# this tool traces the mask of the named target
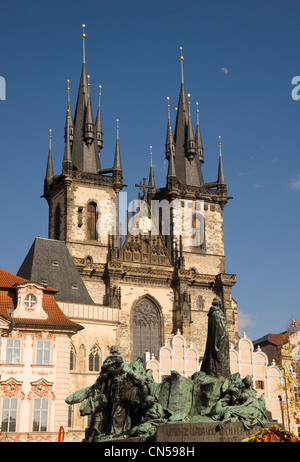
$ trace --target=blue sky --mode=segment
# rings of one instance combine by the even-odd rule
[[[218,155],[218,136],[222,135],[222,154],[229,195],[234,197],[224,209],[224,223],[226,271],[237,275],[237,282],[232,294],[238,303],[240,334],[244,331],[253,340],[270,332],[279,333],[288,327],[292,317],[299,320],[300,212],[300,102],[292,98],[292,77],[300,75],[299,25],[300,3],[293,0],[280,1],[190,0],[117,0],[40,2],[28,0],[2,3],[0,19],[0,75],[6,80],[6,101],[0,101],[0,190],[1,212],[0,241],[0,268],[16,273],[36,236],[48,237],[48,209],[46,201],[41,198],[47,158],[50,127],[52,131],[52,147],[55,174],[60,172],[64,148],[64,129],[67,95],[67,79],[70,79],[71,102],[74,113],[80,75],[82,55],[81,24],[86,23],[86,58],[95,113],[97,104],[98,84],[102,85],[102,110],[104,141],[101,160],[103,168],[112,166],[116,136],[116,119],[120,118],[120,142],[125,183],[130,201],[137,192],[133,185],[149,175],[149,146],[152,146],[155,179],[157,187],[165,185],[166,167],[164,152],[167,122],[167,96],[170,96],[173,127],[180,86],[180,46],[183,46],[185,87],[191,98],[194,124],[196,119],[196,101],[199,102],[200,122],[205,158],[203,172],[205,181],[214,181],[217,175]]]

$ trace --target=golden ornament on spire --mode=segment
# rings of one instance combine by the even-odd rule
[[[83,39],[86,38],[85,29],[85,24],[82,24],[83,31],[82,36]]]
[[[182,47],[180,47],[181,56],[180,59],[182,62],[184,59],[184,58],[182,54]]]

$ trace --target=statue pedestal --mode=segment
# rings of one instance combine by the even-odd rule
[[[262,427],[260,426],[255,426],[249,430],[245,429],[242,423],[239,422],[226,424],[222,429],[218,430],[216,429],[219,422],[188,422],[186,423],[179,423],[160,425],[157,428],[156,437],[155,442],[181,443],[192,442],[240,442],[245,438],[260,431]],[[267,423],[263,428],[268,428],[273,424]]]

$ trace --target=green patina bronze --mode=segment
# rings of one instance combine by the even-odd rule
[[[256,398],[256,391],[251,387],[252,378],[248,376],[242,379],[238,373],[230,375],[229,348],[227,327],[220,300],[217,296],[208,314],[209,319],[207,341],[205,353],[200,371],[193,374],[192,378],[187,378],[174,371],[159,384],[154,381],[151,370],[145,370],[141,361],[137,360],[129,364],[125,360],[119,353],[116,346],[111,347],[110,354],[104,362],[95,384],[78,391],[66,399],[67,404],[82,403],[80,407],[80,415],[91,415],[91,422],[83,441],[88,442],[99,442],[114,439],[138,437],[140,441],[154,440],[158,425],[179,422],[216,422],[216,432],[229,422],[242,422],[246,430],[258,425],[264,426],[268,419],[264,398]]]

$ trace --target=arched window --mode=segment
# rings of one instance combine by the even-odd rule
[[[97,345],[93,345],[91,349],[90,348],[89,359],[89,371],[98,371],[100,370],[100,366],[101,354],[100,349]]]
[[[54,239],[56,240],[60,240],[61,217],[61,212],[60,205],[58,204],[55,210],[54,223]]]
[[[90,240],[97,240],[97,227],[96,229],[97,223],[97,205],[93,202],[92,202],[88,204],[87,219],[87,239]]]
[[[75,349],[73,344],[71,344],[70,353],[70,370],[75,370],[76,366],[76,354]]]
[[[161,316],[158,307],[151,300],[143,299],[137,305],[134,309],[132,318],[133,334],[133,361],[139,357],[143,358],[146,350],[152,354],[157,355],[162,345],[162,339]]]
[[[84,345],[82,344],[81,344],[78,351],[78,371],[81,372],[85,372],[86,368],[85,364],[86,358],[86,349]]]

